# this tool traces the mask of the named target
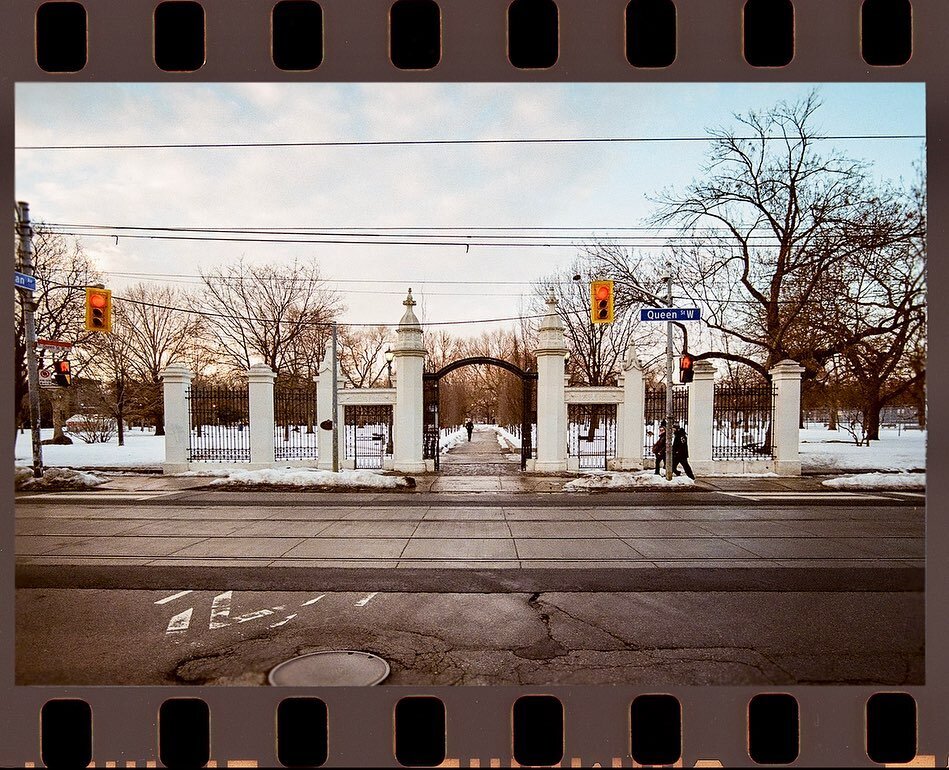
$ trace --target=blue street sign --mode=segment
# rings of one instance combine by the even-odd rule
[[[700,320],[700,309],[696,308],[644,308],[640,310],[640,321],[695,321]]]
[[[36,281],[35,277],[18,272],[14,272],[14,286],[31,291],[36,291]]]

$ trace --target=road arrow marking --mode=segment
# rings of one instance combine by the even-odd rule
[[[378,592],[374,592],[369,594],[364,598],[356,602],[354,606],[359,607],[365,607],[371,600],[374,597],[378,594]]]
[[[214,629],[223,627],[229,625],[228,621],[229,617],[232,595],[232,591],[228,591],[214,597],[212,604],[209,629]]]
[[[300,606],[308,606],[314,604],[324,598],[326,594],[321,595],[305,602]]]
[[[257,611],[240,616],[236,618],[236,623],[242,623],[254,620],[274,614],[274,611],[270,609],[262,609]]]
[[[190,590],[185,590],[154,602],[155,605],[162,605],[170,602],[176,599],[191,593],[193,592]]]
[[[172,617],[166,629],[166,634],[182,633],[188,630],[193,612],[193,607],[187,610]]]
[[[280,621],[269,626],[271,628],[275,628],[283,625],[287,623],[295,617],[297,616],[297,613],[293,613],[285,618],[284,620]]]

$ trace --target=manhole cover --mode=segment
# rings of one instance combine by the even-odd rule
[[[270,685],[285,686],[368,686],[380,684],[390,673],[389,664],[380,657],[366,652],[341,650],[343,651],[322,651],[299,656],[279,664],[270,671],[268,678]]]

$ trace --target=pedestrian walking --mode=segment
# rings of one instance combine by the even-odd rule
[[[676,475],[681,475],[678,470],[680,463],[688,477],[694,480],[695,476],[688,462],[688,444],[686,431],[680,426],[676,426],[674,432],[672,452],[673,470]]]
[[[665,464],[666,452],[666,421],[663,420],[660,424],[659,429],[659,436],[652,448],[653,453],[655,457],[655,475],[661,475],[661,466]]]
[[[465,428],[467,432],[468,442],[471,442],[473,430],[474,426],[472,421],[469,419],[465,424]]]

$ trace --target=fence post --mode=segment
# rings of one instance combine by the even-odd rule
[[[799,431],[801,392],[801,379],[804,369],[791,359],[784,359],[769,371],[774,385],[774,412],[772,432],[772,441],[775,472],[780,475],[795,476],[801,475],[801,465],[799,451],[800,435]]]
[[[623,388],[623,400],[617,407],[617,440],[615,464],[618,470],[638,470],[643,468],[643,457],[645,390],[642,366],[634,350],[630,350],[623,365],[623,373],[621,377],[621,384]]]
[[[714,380],[717,369],[709,360],[697,360],[693,367],[693,381],[689,384],[688,403],[688,428],[689,462],[696,474],[706,474],[712,471],[713,420],[714,404]]]
[[[188,471],[188,454],[190,434],[190,422],[188,393],[193,373],[183,364],[171,363],[159,374],[162,378],[165,426],[165,459],[162,472],[168,474]]]
[[[547,299],[547,312],[539,330],[539,345],[536,350],[538,378],[537,393],[537,453],[534,468],[536,472],[559,472],[567,470],[567,411],[565,397],[564,380],[566,348],[562,321],[557,312],[557,300],[552,296]]]
[[[267,364],[254,364],[247,372],[248,390],[250,445],[251,464],[262,464],[272,466],[275,462],[274,381],[277,375]]]
[[[331,429],[320,428],[319,423],[336,418],[332,415],[333,405],[331,359],[331,354],[328,349],[319,365],[317,381],[318,462],[317,467],[322,470],[333,470],[333,433]],[[342,438],[343,431],[339,430]]]
[[[426,466],[423,454],[423,368],[426,351],[424,345],[421,325],[413,310],[415,303],[410,290],[403,304],[406,309],[397,328],[397,342],[393,350],[394,359],[397,365],[398,375],[396,382],[396,402],[394,408],[394,436],[393,467],[395,471],[410,472],[425,472]]]

